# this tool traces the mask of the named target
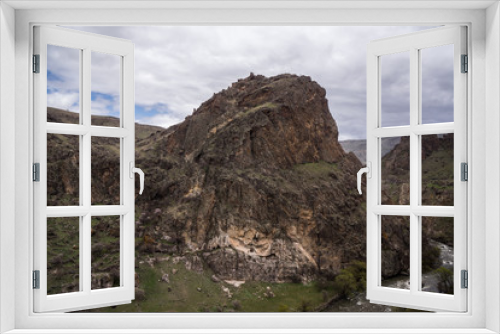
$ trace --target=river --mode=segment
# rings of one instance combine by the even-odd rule
[[[342,300],[328,307],[324,312],[392,312],[395,310],[388,306],[370,303],[370,301],[366,299],[366,293],[359,293],[349,300]],[[441,266],[451,270],[453,270],[453,248],[445,244],[431,240],[431,245],[436,246],[441,250],[440,255],[440,260]],[[422,274],[422,282],[423,284],[422,291],[433,292],[438,292],[438,276],[433,272]],[[384,286],[405,289],[409,289],[410,281],[409,276],[401,275],[400,276],[396,276],[384,281]]]

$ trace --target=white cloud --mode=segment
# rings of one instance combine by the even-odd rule
[[[116,98],[110,99],[103,98],[98,95],[95,100],[91,101],[91,113],[94,115],[111,115],[117,117],[120,115],[119,102]]]
[[[120,80],[121,62],[119,56],[94,52],[91,52],[91,90],[94,92],[98,92],[101,94],[106,94],[117,98],[120,94]]]
[[[79,112],[79,92],[71,92],[65,91],[63,92],[57,91],[47,95],[47,106],[58,108],[75,112]]]
[[[137,122],[141,124],[146,124],[160,126],[166,128],[179,123],[183,121],[185,119],[182,117],[174,116],[166,114],[156,114],[156,115],[149,117],[145,117],[140,119],[136,119],[136,123]]]

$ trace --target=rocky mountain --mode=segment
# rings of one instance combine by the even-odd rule
[[[186,262],[186,267],[197,272],[209,267],[219,279],[279,282],[284,281],[310,281],[322,276],[331,278],[352,262],[358,260],[364,261],[366,253],[366,215],[365,196],[356,192],[356,173],[363,166],[354,153],[346,153],[338,141],[338,128],[329,111],[324,89],[309,77],[286,74],[270,77],[252,74],[211,97],[181,123],[166,129],[137,125],[136,163],[146,174],[144,195],[136,197],[136,261],[147,261],[153,256],[172,256]],[[49,160],[49,178],[54,184],[49,185],[49,203],[56,204],[78,197],[78,142],[60,135],[50,135],[48,146],[53,146]],[[92,155],[92,203],[97,204],[116,204],[119,198],[118,141],[107,138],[94,138]],[[386,237],[391,241],[384,247],[384,278],[407,272],[409,264],[404,250],[408,228],[399,220],[388,216]],[[77,115],[49,108],[50,121],[59,121]],[[96,254],[104,254],[117,245],[115,240],[95,247]],[[104,220],[95,222],[94,231],[99,235],[113,224]],[[106,263],[112,267],[106,257],[96,269],[96,275],[106,273]],[[114,277],[96,282],[96,286],[112,286]],[[105,125],[113,120],[95,117]],[[74,175],[61,178],[64,173]]]
[[[150,182],[156,185],[137,200],[143,212],[139,219],[139,236],[146,235],[156,240],[167,238],[175,240],[181,252],[199,252],[202,259],[223,279],[278,281],[296,279],[310,280],[320,272],[335,274],[345,265],[365,257],[365,215],[362,196],[357,195],[355,174],[361,165],[353,154],[346,154],[338,142],[338,129],[329,111],[323,88],[309,78],[290,75],[282,75],[270,78],[251,75],[219,93],[204,103],[182,123],[137,143],[137,166],[144,166]],[[173,247],[156,245],[172,252]],[[151,231],[151,226],[159,226],[159,230]],[[155,210],[159,217],[152,220]]]

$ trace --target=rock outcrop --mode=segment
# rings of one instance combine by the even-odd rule
[[[338,142],[338,129],[328,107],[324,89],[308,77],[282,75],[270,78],[252,75],[233,84],[204,103],[182,123],[138,142],[137,166],[144,166],[148,179],[144,195],[136,200],[144,215],[139,220],[139,226],[144,226],[144,235],[150,235],[156,240],[175,240],[172,244],[163,246],[166,252],[200,252],[205,262],[222,280],[262,280],[267,281],[308,280],[319,274],[336,274],[344,266],[355,260],[364,260],[365,253],[366,214],[364,208],[364,197],[357,194],[355,175],[361,164],[354,154],[346,154]],[[155,208],[161,208],[161,213],[154,215]]]
[[[364,261],[366,253],[366,220],[365,197],[358,194],[356,188],[356,173],[362,166],[354,153],[345,153],[338,141],[338,128],[329,111],[324,89],[308,77],[285,74],[269,78],[253,74],[234,83],[205,102],[181,123],[167,129],[154,128],[142,129],[136,145],[136,163],[146,174],[144,194],[136,198],[136,244],[138,257],[148,257],[154,254],[168,254],[183,260],[193,270],[200,271],[209,266],[220,280],[307,281],[322,275],[333,277],[344,267],[356,260]],[[92,202],[108,204],[116,199],[116,184],[119,180],[119,169],[111,163],[120,151],[105,139],[98,139],[92,167],[101,172],[93,174]],[[405,231],[397,227],[398,221],[391,218],[393,242],[389,244],[393,264],[382,275],[389,276],[407,272],[408,265],[399,249],[404,243]],[[64,186],[53,186],[54,191],[79,193]],[[68,154],[69,160],[79,156]]]

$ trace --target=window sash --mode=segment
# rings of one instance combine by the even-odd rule
[[[134,161],[135,137],[133,83],[133,45],[128,41],[61,28],[39,26],[35,28],[34,45],[34,53],[40,55],[40,73],[34,74],[34,109],[35,113],[34,134],[34,161],[40,163],[40,182],[34,183],[34,270],[40,270],[40,289],[33,289],[35,312],[71,311],[127,303],[134,299],[134,209],[134,180],[129,177],[129,163]],[[80,124],[47,123],[47,45],[55,45],[80,50]],[[80,217],[79,236],[79,291],[75,292],[51,295],[47,295],[47,217]],[[79,180],[80,185],[79,206],[47,206],[47,134],[61,134],[78,136],[80,145]],[[121,67],[120,108],[120,127],[116,128],[91,125],[91,89],[90,70],[92,52],[101,52],[120,56]],[[111,216],[120,215],[120,287],[91,290],[91,217],[96,216]],[[91,140],[92,136],[119,138],[121,143],[120,156],[120,205],[102,206],[91,205]]]
[[[371,42],[368,48],[367,62],[367,162],[371,162],[372,170],[372,178],[367,179],[367,299],[375,303],[401,307],[435,311],[456,311],[463,312],[467,310],[467,289],[461,289],[461,270],[467,270],[467,182],[460,182],[460,164],[467,161],[466,117],[467,75],[460,73],[461,55],[467,53],[465,41],[466,27],[453,26],[433,29]],[[454,123],[419,124],[421,111],[420,76],[420,49],[454,44]],[[450,295],[420,291],[422,277],[421,216],[454,217],[454,294]],[[446,207],[421,205],[421,135],[454,133],[454,206]],[[381,127],[381,100],[380,57],[385,55],[410,51],[410,126]],[[385,287],[381,286],[382,259],[381,230],[381,218],[384,214],[410,216],[410,290]],[[381,205],[381,137],[409,136],[410,144],[410,205]]]

